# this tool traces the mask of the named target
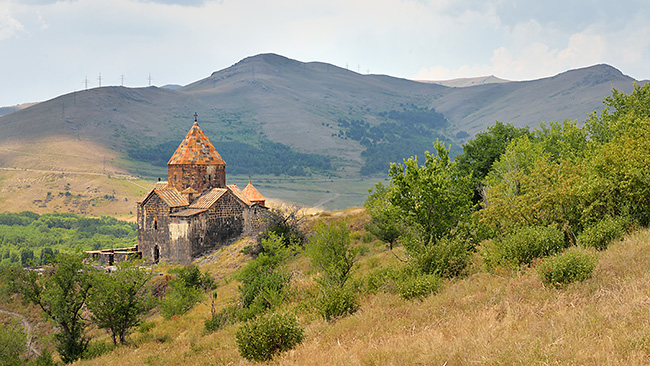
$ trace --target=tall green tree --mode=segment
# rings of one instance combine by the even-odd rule
[[[529,128],[519,128],[515,127],[511,124],[505,124],[498,121],[493,125],[487,128],[487,131],[477,133],[474,138],[463,144],[463,153],[455,157],[460,172],[465,175],[472,175],[475,188],[474,203],[479,202],[482,182],[492,168],[493,163],[505,152],[507,147],[511,141],[523,136],[530,136]]]
[[[435,155],[425,151],[425,161],[423,166],[418,165],[417,157],[413,157],[400,164],[392,163],[389,173],[391,180],[389,198],[390,203],[399,210],[400,215],[408,225],[412,227],[420,240],[425,246],[436,243],[442,237],[450,235],[460,222],[469,219],[474,207],[472,200],[474,190],[471,175],[463,174],[458,168],[457,163],[450,161],[449,150],[440,142],[435,142]]]
[[[366,229],[381,240],[388,243],[391,250],[393,249],[393,245],[402,234],[404,229],[403,225],[401,221],[398,208],[392,205],[389,200],[389,187],[384,185],[379,181],[373,189],[369,189],[369,194],[364,205],[368,214],[370,215],[370,221],[365,225]]]
[[[263,250],[255,259],[249,262],[238,275],[238,279],[242,282],[239,288],[241,305],[245,310],[240,314],[240,318],[248,318],[261,313],[280,304],[287,294],[288,285],[291,275],[284,267],[284,263],[290,255],[294,248],[286,247],[282,236],[279,236],[274,233],[269,233],[268,238],[262,239]]]
[[[351,243],[350,232],[344,221],[336,221],[328,223],[322,222],[317,224],[312,235],[309,239],[309,243],[307,249],[307,254],[310,258],[313,264],[318,270],[321,276],[318,281],[325,287],[336,287],[343,288],[350,277],[350,273],[353,267],[357,253],[350,245]]]
[[[80,358],[87,346],[89,340],[85,335],[86,322],[83,316],[83,308],[88,297],[92,282],[88,267],[83,262],[83,257],[79,255],[61,254],[54,261],[52,270],[41,275],[34,271],[26,271],[12,267],[10,275],[6,277],[10,282],[11,289],[22,294],[25,301],[33,303],[41,309],[46,316],[54,322],[58,330],[54,335],[57,351],[65,363],[70,363]]]
[[[114,344],[120,343],[124,344],[131,329],[139,325],[143,316],[153,305],[151,293],[146,286],[152,276],[148,271],[140,267],[138,262],[124,261],[119,264],[116,271],[111,273],[103,272],[94,272],[92,278],[93,285],[88,298],[88,308],[92,313],[91,318],[99,328],[107,329],[110,333]]]

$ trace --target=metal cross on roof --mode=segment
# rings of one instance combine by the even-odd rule
[[[195,122],[197,122],[198,113],[197,115],[196,111],[194,115],[195,119]]]

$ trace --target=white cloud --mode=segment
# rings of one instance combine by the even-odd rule
[[[7,4],[0,4],[0,41],[3,40],[15,37],[18,33],[24,30],[24,26],[17,20],[13,18],[9,8]]]

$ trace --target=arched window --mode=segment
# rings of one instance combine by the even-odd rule
[[[154,264],[158,264],[160,257],[160,251],[158,245],[155,245],[153,249],[153,256],[152,254]]]
[[[157,230],[158,227],[157,218],[154,218],[154,230]]]

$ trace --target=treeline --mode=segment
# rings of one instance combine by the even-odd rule
[[[428,148],[433,140],[449,141],[440,131],[449,125],[445,117],[433,108],[419,107],[413,104],[401,104],[402,109],[380,112],[379,116],[388,120],[378,125],[372,125],[362,120],[350,120],[342,118],[338,119],[339,132],[335,135],[340,138],[358,141],[365,149],[361,155],[364,159],[364,163],[360,171],[362,175],[367,175],[384,173],[389,167],[391,162],[401,161],[405,158],[421,153]],[[460,151],[452,151],[453,155]]]
[[[20,213],[0,213],[0,268],[14,263],[19,263],[23,266],[33,265],[43,265],[51,262],[58,253],[125,247],[134,245],[137,240],[137,225],[106,216],[99,218],[86,218],[70,213],[56,213],[40,214],[25,211]]]
[[[283,144],[264,140],[257,146],[237,141],[218,141],[215,146],[218,152],[227,163],[228,172],[234,174],[265,174],[297,176],[308,176],[314,173],[328,172],[332,170],[331,158],[323,155],[303,153],[298,152]],[[129,150],[128,155],[134,159],[147,162],[164,168],[178,146],[179,141],[170,141],[151,147],[141,147]]]

